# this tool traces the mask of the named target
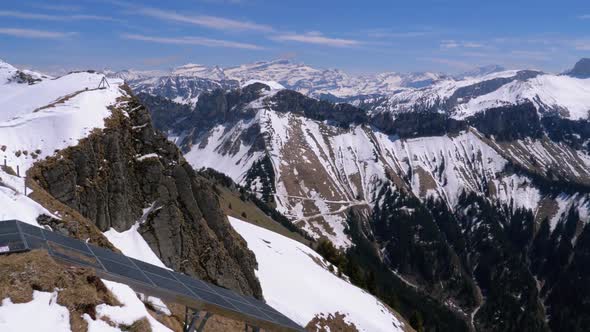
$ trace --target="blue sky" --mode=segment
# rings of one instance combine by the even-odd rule
[[[498,64],[511,68],[535,68],[550,71],[561,71],[570,67],[581,57],[590,57],[590,1],[524,1],[430,0],[408,1],[260,0],[134,0],[5,0],[0,7],[0,58],[17,65],[49,71],[64,69],[107,68],[163,69],[190,62],[211,65],[229,66],[249,62],[285,58],[323,68],[340,68],[353,73],[388,71],[424,71],[461,72],[480,65]]]

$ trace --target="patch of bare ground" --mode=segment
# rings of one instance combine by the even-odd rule
[[[13,176],[17,176],[17,174],[12,167],[3,165],[0,165],[0,170],[1,170],[6,173]]]
[[[213,315],[207,320],[203,330],[205,332],[218,332],[245,331],[245,323],[243,322],[217,315]],[[150,312],[155,318],[175,332],[182,332],[185,312],[185,307],[180,305],[175,304],[165,303],[171,312],[171,316],[167,316],[153,312],[151,309]],[[197,321],[197,328],[202,323],[206,312],[201,312]],[[268,331],[262,329],[260,331]]]
[[[352,323],[347,323],[345,320],[346,316],[338,312],[334,313],[335,314],[330,313],[326,315],[322,313],[318,314],[306,325],[305,330],[311,332],[357,332],[359,331],[356,326]]]
[[[254,203],[240,199],[240,195],[224,187],[219,186],[215,186],[216,193],[220,200],[220,205],[226,214],[272,231],[292,239],[309,246],[311,245],[310,241],[299,234],[288,230],[288,229],[279,223],[273,220],[258,208]]]
[[[30,251],[32,252],[0,256],[0,299],[10,298],[13,303],[26,303],[31,301],[34,290],[46,292],[58,292],[57,302],[68,309],[70,313],[70,323],[72,331],[87,331],[87,324],[81,316],[87,314],[94,319],[96,318],[96,305],[105,304],[115,306],[120,305],[116,299],[92,270],[81,268],[65,266],[58,263],[44,251]]]
[[[321,229],[318,234],[328,234],[334,236],[338,235],[335,232],[333,227],[325,220],[323,216],[319,216],[312,218],[308,219],[308,224],[314,228],[319,229],[317,228],[321,228]]]
[[[436,182],[435,181],[432,176],[421,167],[417,166],[415,169],[416,174],[419,178],[419,187],[420,195],[421,197],[425,197],[428,191],[431,190],[436,190],[437,186]]]
[[[553,199],[548,197],[544,197],[539,203],[535,217],[536,224],[540,224],[545,218],[550,219],[554,217],[558,213],[559,207],[558,203]]]
[[[58,104],[62,104],[81,93],[89,91],[97,90],[98,89],[93,89],[89,90],[88,89],[84,90],[80,90],[67,95],[62,97],[47,105],[38,108],[33,111],[33,113],[35,113],[45,109],[48,109],[57,106]]]
[[[143,318],[138,320],[132,323],[131,325],[127,326],[119,326],[119,327],[122,331],[135,332],[152,332],[151,326],[147,318]]]

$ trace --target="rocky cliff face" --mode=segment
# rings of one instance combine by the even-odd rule
[[[261,298],[261,289],[254,272],[257,261],[244,242],[231,228],[208,181],[195,172],[182,156],[181,152],[161,134],[152,127],[149,113],[129,92],[128,96],[120,98],[118,106],[111,109],[112,115],[106,122],[106,128],[95,132],[75,146],[61,151],[55,156],[37,163],[29,172],[29,176],[55,198],[94,222],[102,232],[112,228],[121,231],[129,229],[134,223],[140,223],[139,231],[162,261],[172,268],[240,292]]]

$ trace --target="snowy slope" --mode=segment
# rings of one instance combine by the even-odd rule
[[[83,317],[89,325],[89,332],[118,332],[122,329],[111,327],[99,318],[104,318],[123,326],[130,326],[134,322],[145,317],[148,321],[153,332],[170,332],[172,331],[154,318],[149,314],[144,303],[140,300],[135,292],[127,285],[106,280],[103,281],[107,288],[112,292],[123,306],[111,306],[104,304],[98,305],[96,309],[97,320],[93,320],[87,313]]]
[[[565,118],[574,120],[587,119],[590,108],[590,79],[583,79],[569,76],[510,70],[474,77],[467,77],[459,80],[451,78],[439,81],[428,87],[420,89],[407,89],[394,92],[384,99],[364,100],[364,102],[376,103],[368,109],[373,113],[390,112],[394,117],[396,113],[428,109],[447,113],[456,119],[463,119],[490,108],[532,102],[540,113],[556,113]]]
[[[256,123],[256,119],[248,121],[246,120],[239,122],[233,126],[219,125],[210,130],[209,135],[212,144],[202,145],[196,146],[185,154],[185,158],[195,169],[199,169],[203,167],[210,167],[216,164],[215,169],[231,177],[239,183],[243,180],[248,169],[258,160],[263,156],[262,152],[258,151],[254,151],[252,146],[249,146],[240,141],[238,136],[245,130]],[[224,144],[234,144],[235,141],[239,148],[232,153],[225,152],[223,148]]]
[[[526,176],[504,172],[504,167],[511,161],[516,161],[527,167],[535,167],[543,171],[557,165],[567,165],[573,177],[590,177],[590,160],[586,155],[551,142],[530,140],[508,145],[486,140],[474,129],[452,136],[438,136],[404,139],[386,134],[365,126],[354,126],[346,129],[291,113],[276,112],[266,106],[272,103],[257,101],[249,105],[258,111],[254,118],[216,126],[192,145],[186,155],[187,160],[196,168],[207,167],[213,168],[232,177],[237,183],[246,184],[245,177],[256,161],[268,155],[274,172],[274,199],[280,211],[313,236],[325,236],[338,246],[345,247],[351,245],[346,233],[348,208],[370,208],[374,206],[377,193],[393,176],[396,185],[407,188],[422,200],[431,197],[442,199],[453,209],[462,191],[488,194],[500,202],[536,210],[542,198],[539,189],[533,186]],[[241,138],[252,130],[259,130],[265,141],[264,150],[246,145]],[[527,155],[534,155],[538,163],[532,165]],[[259,190],[254,180],[251,190]]]
[[[56,151],[76,144],[82,138],[86,137],[94,128],[104,128],[104,119],[109,116],[111,112],[107,107],[116,105],[118,97],[123,96],[123,92],[119,88],[121,80],[111,80],[109,89],[96,89],[104,76],[96,73],[81,72],[71,74],[55,79],[45,79],[38,83],[32,85],[10,82],[0,84],[0,148],[0,159],[7,159],[7,164],[15,170],[18,165],[23,173],[38,159],[51,155]]]
[[[590,111],[590,79],[583,79],[567,76],[545,75],[541,75],[525,82],[515,81],[491,93],[472,99],[467,103],[458,106],[455,112],[455,117],[460,118],[464,118],[476,113],[492,107],[501,106],[505,104],[514,104],[521,103],[526,100],[534,103],[538,110],[551,111],[557,111],[564,117],[574,120],[583,119],[587,119]]]
[[[70,324],[69,312],[67,308],[57,303],[57,292],[49,293],[47,292],[33,291],[33,300],[27,303],[14,304],[9,298],[3,299],[0,305],[0,331],[7,332],[20,332],[25,331],[48,332],[67,332],[71,331]],[[30,316],[34,313],[34,319]]]
[[[259,267],[257,273],[262,286],[264,296],[268,304],[280,311],[296,322],[304,326],[316,316],[321,313],[325,314],[338,312],[346,315],[346,321],[353,324],[361,331],[404,331],[404,323],[383,304],[370,294],[344,280],[339,278],[327,269],[327,265],[319,254],[302,244],[267,230],[243,221],[229,217],[231,223],[234,228],[247,241],[249,249],[255,252]]]
[[[37,226],[39,226],[36,220],[39,215],[44,214],[56,217],[52,213],[48,211],[36,202],[23,194],[24,190],[24,180],[23,178],[11,175],[5,172],[0,169],[0,220],[7,220],[16,219]]]

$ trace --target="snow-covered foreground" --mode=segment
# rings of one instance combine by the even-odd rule
[[[361,331],[403,331],[404,324],[383,304],[370,294],[331,273],[326,267],[322,265],[323,258],[307,246],[278,234],[235,218],[229,217],[230,222],[234,228],[247,242],[249,248],[255,253],[258,264],[257,276],[260,281],[263,290],[263,294],[268,304],[303,326],[307,325],[317,314],[340,313],[346,315],[347,322],[353,323]]]
[[[54,293],[34,291],[32,302],[14,304],[9,298],[3,300],[0,306],[0,332],[21,332],[25,331],[46,332],[71,332],[69,310],[57,303],[58,294],[56,290]],[[97,319],[93,320],[87,313],[83,317],[88,324],[88,332],[120,332],[121,329],[113,327],[99,318],[105,318],[114,323],[129,326],[134,322],[145,317],[148,319],[153,332],[167,332],[172,331],[160,323],[148,313],[146,307],[133,290],[126,285],[103,280],[108,289],[113,293],[122,306],[98,305],[97,310]],[[30,318],[33,312],[34,319]]]
[[[0,306],[0,331],[5,332],[21,332],[25,331],[46,332],[70,332],[70,323],[69,312],[67,308],[57,303],[57,292],[52,292],[54,293],[34,291],[33,296],[33,300],[27,303],[14,304],[10,299],[3,299]]]
[[[153,332],[167,332],[171,331],[148,313],[144,303],[140,300],[135,292],[127,285],[109,281],[102,280],[107,287],[115,296],[123,306],[111,306],[103,304],[96,307],[97,318],[105,318],[117,324],[129,326],[134,322],[143,318],[147,318]],[[111,327],[103,321],[99,319],[93,320],[89,315],[85,314],[84,317],[89,326],[88,332],[119,332],[120,329]]]

